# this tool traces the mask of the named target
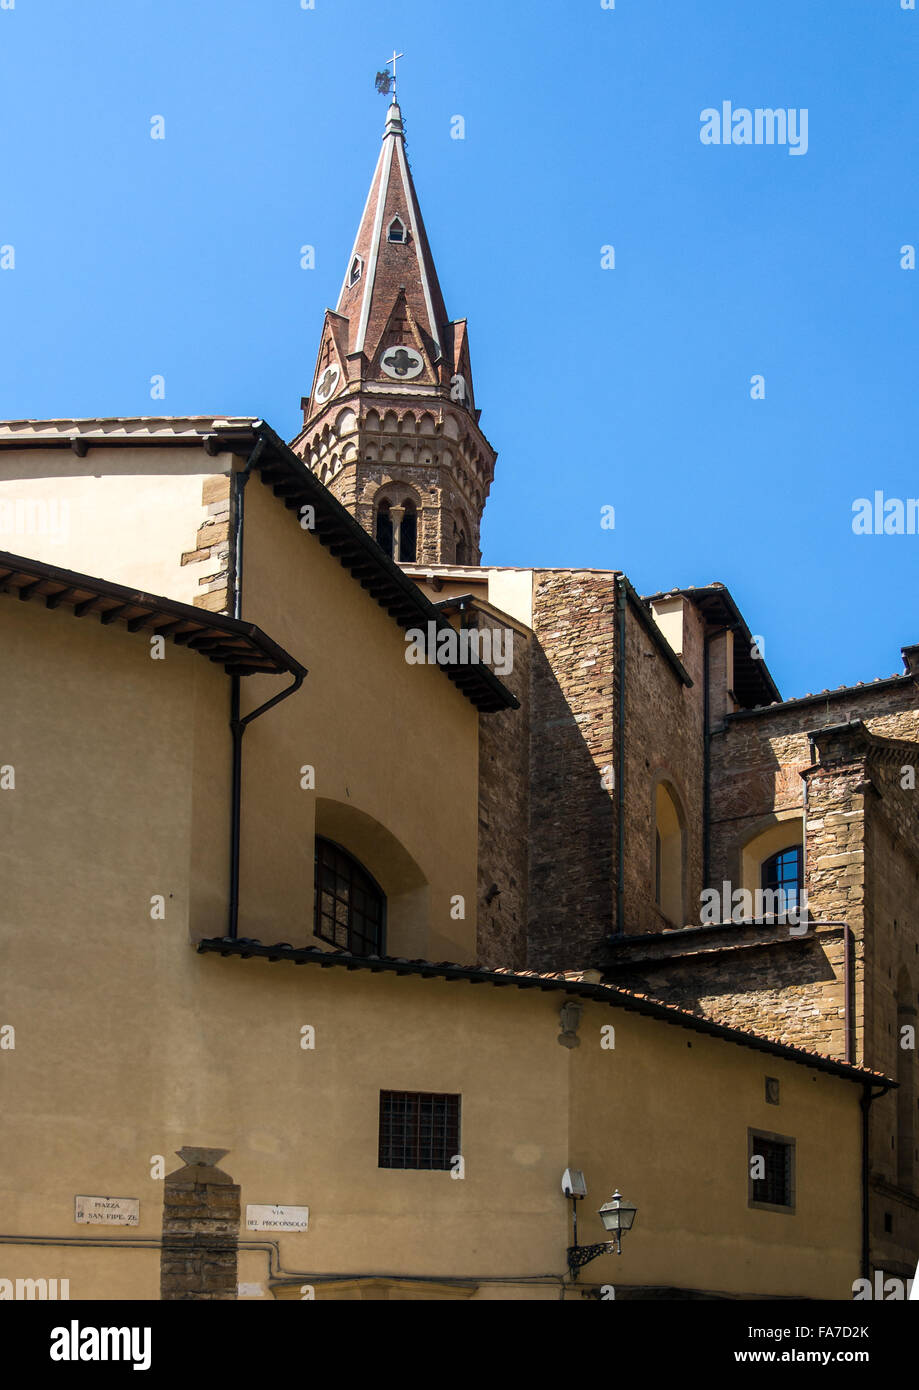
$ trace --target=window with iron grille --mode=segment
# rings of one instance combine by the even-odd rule
[[[749,1135],[749,1156],[750,1162],[749,1205],[759,1206],[793,1212],[795,1205],[795,1140],[785,1136],[750,1130]]]
[[[380,1091],[379,1168],[399,1169],[450,1170],[453,1159],[460,1153],[460,1094],[451,1094]]]
[[[314,932],[320,938],[358,955],[382,954],[386,899],[380,887],[359,862],[334,842],[317,836],[315,842],[315,865]]]

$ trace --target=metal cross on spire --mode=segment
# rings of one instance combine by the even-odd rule
[[[392,65],[393,72],[392,77],[392,88],[395,100],[397,79],[396,72],[396,65],[398,60],[404,58],[404,53],[396,53],[395,48],[391,59],[387,61],[387,66]]]

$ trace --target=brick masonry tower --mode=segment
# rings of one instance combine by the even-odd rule
[[[302,401],[305,424],[291,445],[336,497],[397,561],[436,564],[480,564],[480,521],[494,473],[496,454],[479,427],[479,411],[475,408],[466,321],[448,321],[406,154],[401,110],[394,99],[388,111],[381,150],[335,312],[327,309],[311,394]]]

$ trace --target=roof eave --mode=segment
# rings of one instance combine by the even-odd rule
[[[317,964],[322,968],[342,967],[351,971],[364,969],[372,972],[490,984],[494,986],[562,992],[617,1007],[777,1056],[814,1070],[823,1071],[860,1084],[874,1083],[893,1088],[898,1084],[883,1074],[800,1049],[693,1014],[676,1006],[666,1004],[612,986],[591,983],[564,977],[490,970],[453,964],[385,957],[357,956],[345,951],[328,951],[313,947],[294,947],[287,943],[269,945],[250,939],[206,938],[196,944],[197,953],[267,959],[272,962],[287,960],[297,964]]]

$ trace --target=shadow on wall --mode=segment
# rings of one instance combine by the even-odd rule
[[[745,953],[742,965],[735,956],[718,962],[708,952],[678,965],[663,957],[657,970],[646,965],[633,969],[627,964],[609,971],[609,981],[616,985],[650,995],[664,1002],[678,1005],[704,1017],[714,1015],[721,1021],[744,1027],[762,1028],[770,1007],[769,997],[795,989],[801,992],[797,997],[805,1003],[807,986],[841,986],[841,979],[821,945],[812,942],[781,954],[773,949],[770,959],[770,972],[764,976],[751,971],[749,959]],[[758,1024],[749,1022],[749,1009],[743,1001],[755,1001],[760,1014]],[[724,1000],[723,1006],[712,1008],[713,1000]]]
[[[611,693],[596,702],[597,715],[583,725],[594,741],[592,749],[540,645],[533,643],[530,775],[530,835],[529,968],[539,970],[570,969],[592,964],[598,943],[614,929],[614,847],[616,835],[615,790],[602,784],[604,766],[612,773],[615,763],[615,737]]]

